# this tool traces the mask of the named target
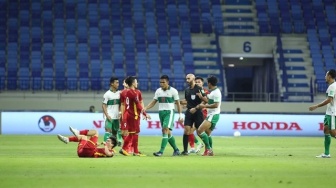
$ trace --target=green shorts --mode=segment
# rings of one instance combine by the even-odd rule
[[[210,122],[211,124],[210,131],[211,129],[211,131],[215,129],[216,125],[219,120],[220,115],[219,114],[216,114],[212,115],[208,115],[206,118],[206,120]]]
[[[330,130],[334,130],[335,128],[335,124],[336,120],[335,122],[336,118],[335,120],[336,117],[334,116],[329,115],[325,115],[324,121],[324,125],[329,127]]]
[[[111,129],[113,131],[118,131],[120,128],[120,124],[119,119],[112,119],[112,121],[106,120],[105,123],[105,129]]]
[[[175,113],[174,110],[161,110],[163,111],[159,111],[159,118],[161,123],[161,127],[164,128],[169,128],[169,130],[173,130],[174,126],[174,117]]]

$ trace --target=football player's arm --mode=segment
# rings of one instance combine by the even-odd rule
[[[200,98],[202,102],[207,103],[208,103],[207,93],[208,92],[203,89],[201,88],[200,87],[199,91],[200,92],[195,94]],[[205,92],[202,92],[203,91]]]
[[[196,109],[211,108],[217,108],[219,104],[219,102],[216,102],[212,104],[204,104],[202,103],[196,106]]]
[[[110,116],[108,115],[107,110],[107,104],[103,103],[102,106],[103,112],[106,118],[111,121],[112,120]]]
[[[129,97],[129,98],[133,98],[134,100],[134,102],[136,106],[136,108],[140,110],[145,117],[147,115],[145,111],[144,112],[144,108],[141,100],[140,102],[138,98],[136,95],[137,94],[132,93]]]
[[[202,101],[202,103],[208,103],[208,99],[207,96],[202,96],[204,95],[200,94],[199,97]]]
[[[122,107],[121,106],[122,104],[121,103],[122,99],[121,101],[121,96],[120,94],[119,101],[119,114],[118,118],[121,118],[122,110],[121,112],[122,108],[121,110]]]
[[[152,108],[157,102],[157,100],[153,99],[144,109],[145,111]]]
[[[309,107],[309,110],[312,111],[320,107],[322,107],[332,102],[333,101],[333,97],[329,96],[325,99],[325,100],[318,104],[316,104],[312,106]]]
[[[187,104],[187,99],[186,101],[187,96],[187,92],[185,92],[185,98],[182,100],[180,100],[180,104],[183,106],[186,106]]]
[[[139,100],[143,108],[145,107],[142,96],[142,94],[143,93],[139,92]]]
[[[121,119],[123,115],[125,110],[125,104],[122,102],[121,101],[120,107],[120,111],[121,115],[120,113],[120,117]]]
[[[114,155],[113,151],[110,151],[107,145],[108,144],[105,144],[104,149],[105,153],[107,157],[112,157]]]

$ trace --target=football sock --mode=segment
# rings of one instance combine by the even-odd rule
[[[132,140],[131,140],[128,145],[128,147],[127,147],[129,151],[133,153],[134,149],[132,142]]]
[[[126,140],[125,138],[124,143],[122,149],[126,151],[128,151],[129,145],[131,141],[132,143],[133,135],[134,134],[128,134],[130,135],[126,136]]]
[[[188,138],[189,144],[191,148],[194,148],[195,147],[195,143],[193,142],[195,142],[195,138],[194,134],[190,134]]]
[[[122,142],[122,138],[121,131],[120,128],[117,132],[117,140],[120,142]]]
[[[195,142],[194,140],[195,144],[199,145],[200,143],[200,141],[196,138],[198,137],[194,137]]]
[[[201,138],[205,145],[206,149],[211,149],[210,145],[209,144],[209,139],[208,135],[204,132],[203,131],[200,135]]]
[[[209,142],[210,147],[213,148],[212,143],[212,137],[210,136],[208,136]]]
[[[184,152],[188,152],[188,141],[189,135],[184,134],[183,137],[183,146]]]
[[[171,146],[174,150],[174,151],[179,149],[177,148],[174,136],[171,135],[168,139],[168,141]]]
[[[168,135],[166,134],[162,134],[162,138],[160,152],[163,153],[168,142]]]
[[[69,142],[79,142],[78,138],[75,136],[69,136],[71,137],[67,137],[69,138]]]
[[[80,130],[79,133],[81,135],[88,135],[86,134],[90,131],[87,129],[83,130]]]
[[[325,136],[324,143],[325,149],[325,153],[323,154],[329,155],[330,153],[329,149],[330,150],[331,137],[330,134],[326,134]]]
[[[105,143],[106,141],[109,137],[110,137],[111,133],[107,132],[105,132],[103,139]]]
[[[139,153],[138,146],[138,141],[139,135],[138,134],[134,134],[133,136],[132,143],[134,149],[134,153]]]

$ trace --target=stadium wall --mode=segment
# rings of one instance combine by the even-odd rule
[[[54,92],[50,93],[44,92],[37,93],[25,92],[2,92],[0,95],[0,111],[73,111],[88,112],[91,105],[94,105],[97,111],[102,111],[101,108],[103,96],[103,93],[83,92],[71,92],[67,93],[61,92]],[[221,113],[235,113],[237,107],[240,108],[242,113],[267,113],[290,114],[322,114],[326,111],[324,107],[320,108],[313,112],[309,112],[308,107],[313,103],[293,103],[271,102],[227,102],[223,101],[221,107]],[[143,92],[143,98],[146,106],[153,98],[154,92]],[[149,111],[154,112],[158,109],[158,104]],[[183,92],[180,92],[180,99],[184,98]]]

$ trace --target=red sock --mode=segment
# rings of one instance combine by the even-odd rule
[[[194,148],[194,144],[195,140],[194,134],[190,134],[188,137],[188,140],[191,148]]]
[[[127,136],[122,135],[122,140],[123,138],[124,142]]]
[[[137,134],[133,135],[133,137],[132,144],[134,149],[134,153],[139,153],[138,146],[138,140],[139,136],[140,135]]]
[[[134,151],[132,143],[134,141],[131,140],[128,145],[128,153],[133,153]]]
[[[87,129],[83,130],[80,130],[79,133],[81,135],[88,135],[86,134],[90,131]]]
[[[130,142],[132,142],[133,136],[132,134],[128,134],[130,135],[126,136],[126,140],[125,138],[124,143],[122,149],[128,151],[128,147]]]
[[[71,137],[67,137],[69,138],[69,142],[79,142],[78,138],[75,136],[69,136]]]

